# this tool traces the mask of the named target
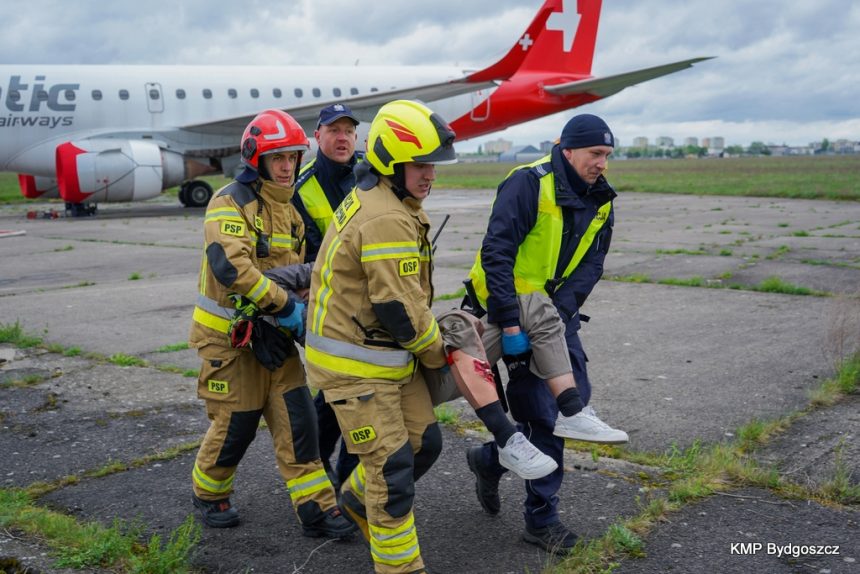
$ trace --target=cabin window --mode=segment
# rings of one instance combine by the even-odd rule
[[[19,101],[21,98],[20,92],[17,90],[10,90],[7,97],[10,101],[15,102]]]
[[[98,101],[102,100],[102,94],[101,90],[92,90],[91,95],[93,100]]]
[[[74,101],[76,98],[76,94],[75,90],[68,89],[64,91],[65,99],[68,101]]]
[[[129,94],[128,90],[124,89],[120,89],[122,90],[119,90],[119,96],[120,100],[128,100],[129,98]]]
[[[186,93],[184,89],[177,89],[176,91],[176,95],[177,99],[185,99],[186,95]]]
[[[303,97],[303,90],[300,88],[295,88],[294,93],[297,98],[299,98]]]
[[[236,89],[230,88],[232,89],[228,89],[228,94],[229,98],[234,99],[236,99],[238,95],[238,94]]]
[[[333,87],[333,95],[336,97],[341,97],[341,93],[342,93],[340,88],[335,87],[334,89]]]
[[[159,100],[160,98],[160,94],[159,90],[155,89],[150,89],[149,92],[149,98],[152,100]]]
[[[355,87],[351,87],[350,90],[350,94],[353,95],[358,95],[359,92],[357,88]]]
[[[277,88],[273,88],[273,96],[278,99],[282,97],[282,93],[281,89]]]
[[[378,92],[378,88],[374,87],[371,87],[370,90],[370,92]]]
[[[36,98],[37,100],[46,101],[48,100],[48,92],[45,90],[38,90],[36,93]]]
[[[318,88],[313,88],[312,92],[314,97],[318,97],[317,98],[321,96],[321,90]]]
[[[259,90],[257,89],[251,89],[250,92],[251,97],[257,99],[255,98],[259,98]]]
[[[212,97],[212,93],[211,89],[203,89],[202,94],[205,99],[211,99]]]

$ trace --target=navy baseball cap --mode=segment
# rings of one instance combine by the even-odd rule
[[[320,112],[317,127],[318,128],[322,125],[329,125],[339,119],[344,117],[349,118],[356,126],[360,123],[354,116],[351,109],[346,104],[335,104],[324,107]]]

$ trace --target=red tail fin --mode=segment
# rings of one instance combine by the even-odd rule
[[[526,30],[503,58],[492,65],[469,76],[467,81],[476,82],[508,79],[520,71],[537,71],[590,76],[602,0],[546,0]]]
[[[537,37],[526,58],[519,71],[544,71],[568,73],[589,76],[591,72],[602,0],[548,0],[543,7],[553,6],[553,13],[549,15],[545,27]]]

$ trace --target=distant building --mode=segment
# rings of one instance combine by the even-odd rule
[[[684,147],[689,146],[698,147],[699,143],[698,142],[698,138],[696,137],[688,137],[684,139]]]
[[[637,137],[633,139],[633,147],[642,148],[647,148],[649,144],[649,141],[647,137]]]
[[[555,143],[554,141],[544,141],[540,143],[540,151],[545,154],[550,152]]]
[[[709,137],[703,137],[701,141],[701,147],[708,148],[712,147],[711,146],[711,138]]]
[[[531,145],[527,145],[525,146],[516,146],[504,153],[500,154],[499,159],[500,162],[509,162],[522,164],[531,162],[539,159],[545,155],[545,153]]]
[[[723,137],[718,136],[712,138],[709,146],[707,146],[716,150],[721,150],[725,148],[725,141]]]
[[[502,154],[511,150],[513,143],[510,141],[499,138],[500,139],[485,142],[483,148],[484,152],[488,154]]]
[[[674,142],[673,138],[666,136],[659,136],[656,140],[656,146],[663,148],[669,148],[674,147]]]

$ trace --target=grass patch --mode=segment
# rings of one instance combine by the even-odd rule
[[[178,351],[185,350],[189,348],[189,344],[186,342],[182,342],[180,343],[165,345],[155,350],[155,352],[161,353],[165,353]]]
[[[776,276],[771,276],[762,281],[759,285],[752,287],[754,291],[773,293],[777,293],[793,295],[800,295],[807,296],[811,295],[822,296],[827,296],[827,293],[816,291],[808,288],[795,285],[787,282]]]
[[[54,249],[53,251],[56,252],[61,252],[70,251],[74,249],[74,245],[66,245],[66,246],[59,248]]]
[[[132,356],[120,353],[112,355],[108,358],[108,362],[120,366],[146,366],[147,364],[145,360]]]
[[[697,276],[685,279],[671,278],[661,279],[657,281],[658,284],[691,287],[702,287],[708,285],[704,278]]]
[[[434,407],[434,413],[438,422],[449,425],[455,425],[459,422],[460,418],[457,410],[443,403],[443,404]]]
[[[655,254],[670,255],[707,255],[707,252],[703,250],[676,249],[675,249],[657,249]]]
[[[0,343],[9,343],[20,348],[30,348],[38,346],[42,344],[42,338],[26,334],[17,319],[14,324],[0,324]]]
[[[464,286],[453,293],[439,295],[434,297],[434,301],[440,301],[461,299],[465,296],[466,292]]]
[[[80,569],[105,567],[113,570],[138,574],[182,574],[192,572],[190,564],[194,548],[200,540],[201,527],[195,523],[193,516],[188,516],[181,526],[170,533],[168,541],[163,545],[159,535],[152,535],[145,544],[141,544],[142,525],[136,524],[126,524],[116,519],[110,528],[95,522],[78,523],[74,518],[34,505],[30,493],[16,489],[0,489],[0,527],[11,528],[39,538],[40,542],[46,544],[56,559],[55,567]]]
[[[141,278],[141,274],[137,272],[134,272],[129,275],[128,280],[133,281],[142,279]]]

